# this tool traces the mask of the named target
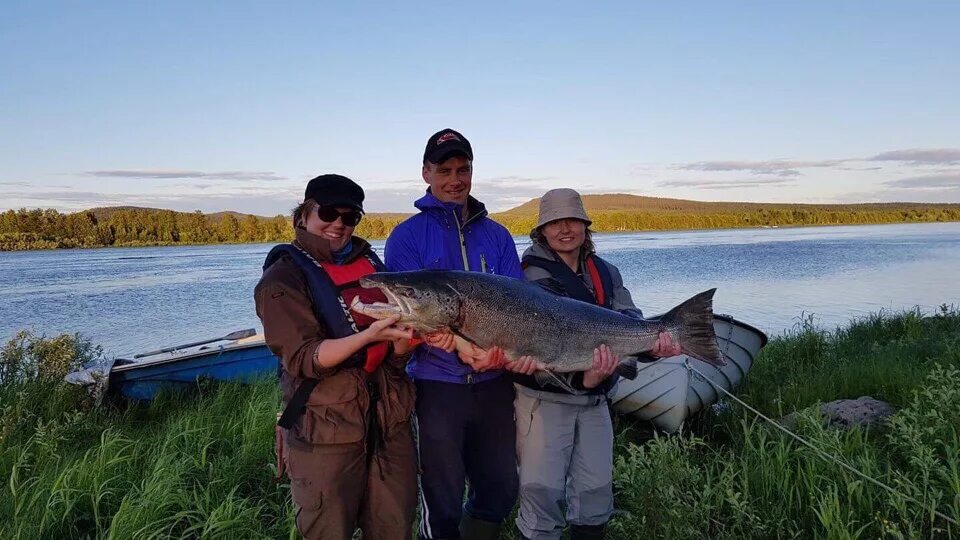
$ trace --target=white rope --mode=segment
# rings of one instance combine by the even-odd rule
[[[698,374],[718,390],[742,406],[805,446],[813,450],[825,460],[833,462],[869,482],[922,507],[927,508],[922,502],[890,486],[863,473],[836,457],[829,454],[774,420],[766,416],[716,383],[695,367],[693,367],[688,358],[685,362],[687,368]],[[956,519],[942,513],[933,508],[929,508],[932,513],[954,525],[960,525]]]

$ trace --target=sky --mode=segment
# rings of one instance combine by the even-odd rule
[[[355,2],[11,2],[5,2],[0,24],[0,208],[40,207],[71,211],[100,206],[131,205],[202,211],[236,210],[264,215],[287,213],[301,199],[307,179],[332,171],[352,177],[367,190],[367,211],[409,212],[426,187],[420,173],[424,143],[433,132],[448,127],[461,131],[475,147],[473,194],[495,211],[512,207],[555,187],[572,187],[584,193],[623,193],[711,201],[844,203],[886,201],[960,202],[960,3],[954,2],[484,2],[467,3]]]

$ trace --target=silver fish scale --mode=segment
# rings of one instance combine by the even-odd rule
[[[637,320],[619,313],[577,300],[561,297],[545,291],[530,283],[490,275],[458,273],[450,285],[462,295],[462,323],[459,329],[462,334],[482,347],[501,346],[511,358],[530,355],[545,363],[554,371],[562,372],[586,370],[592,365],[594,348],[605,343],[617,357],[625,357],[651,350],[660,331],[676,332],[676,328],[666,328],[658,322]]]

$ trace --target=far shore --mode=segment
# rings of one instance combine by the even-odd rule
[[[615,234],[697,232],[732,230],[758,230],[839,227],[866,226],[915,225],[953,223],[960,223],[960,219],[955,220],[931,221],[908,221],[869,223],[787,224],[779,225],[706,227],[692,228],[646,229],[602,230],[593,230],[594,234],[600,235]],[[53,251],[88,250],[122,248],[177,247],[186,247],[228,245],[248,245],[282,243],[291,239],[272,239],[251,241],[175,242],[138,243],[66,247],[39,247],[23,249],[4,249],[0,244],[0,252]],[[362,238],[372,241],[386,240],[387,235],[367,236],[358,234]],[[524,238],[529,236],[525,233],[516,233],[511,231],[514,237]],[[498,216],[491,216],[495,221]]]

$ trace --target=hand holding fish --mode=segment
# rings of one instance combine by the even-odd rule
[[[612,353],[607,345],[602,344],[593,351],[593,366],[584,372],[583,379],[583,386],[588,389],[594,388],[600,384],[614,373],[619,363],[619,359]]]
[[[515,361],[505,363],[504,369],[515,373],[527,375],[533,375],[538,370],[546,369],[546,365],[541,362],[536,361],[532,356],[522,356]]]
[[[504,366],[506,362],[506,357],[503,349],[499,347],[495,346],[485,350],[472,343],[464,342],[458,349],[458,354],[461,360],[472,367],[476,372],[483,372],[492,369],[498,369]]]
[[[375,321],[367,328],[362,332],[367,342],[390,341],[401,339],[410,339],[413,335],[413,330],[409,328],[394,326],[400,319],[400,315],[394,315],[383,319]]]
[[[680,343],[674,342],[671,336],[668,332],[661,332],[658,336],[657,340],[649,354],[655,357],[662,358],[670,357],[679,355],[682,352]]]
[[[456,336],[448,330],[439,330],[441,331],[431,332],[423,334],[424,341],[430,346],[438,348],[450,353],[456,351]]]
[[[395,355],[404,355],[410,352],[415,346],[416,332],[411,328],[404,325],[397,324],[393,327],[401,331],[405,331],[409,330],[415,336],[411,338],[402,337],[393,340],[393,350]]]

